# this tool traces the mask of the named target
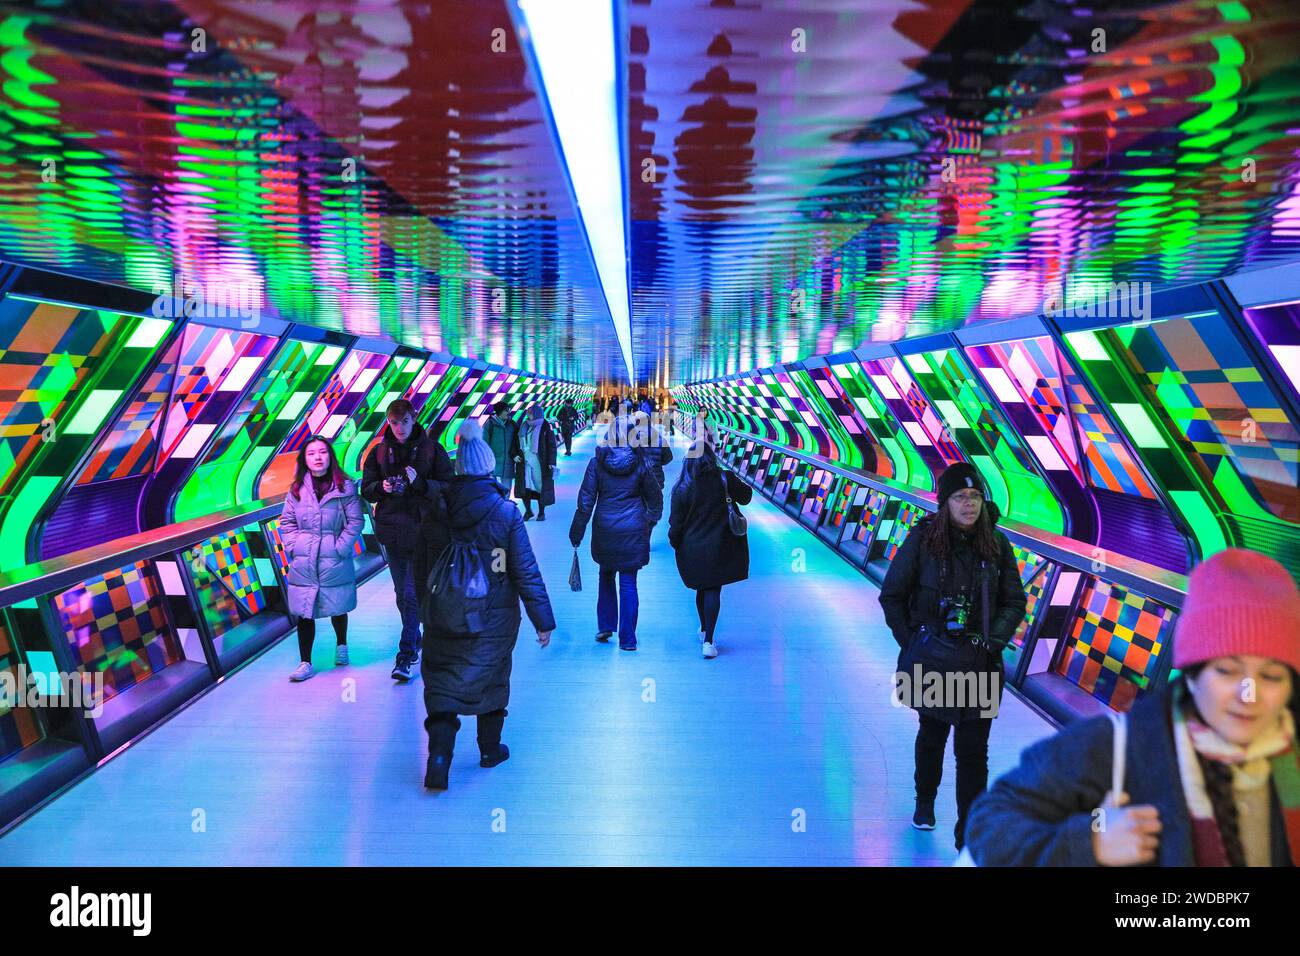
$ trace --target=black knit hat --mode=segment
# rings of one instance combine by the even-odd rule
[[[984,481],[975,467],[967,462],[959,462],[950,466],[940,475],[937,486],[938,505],[942,507],[950,496],[956,492],[968,488],[974,488],[980,491],[987,500],[989,496]]]

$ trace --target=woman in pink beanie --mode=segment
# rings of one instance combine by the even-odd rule
[[[999,780],[972,808],[967,830],[968,848],[979,865],[1049,865],[1286,866],[1300,864],[1300,765],[1296,729],[1300,716],[1300,590],[1286,569],[1273,558],[1243,549],[1228,549],[1207,559],[1192,571],[1184,605],[1176,622],[1172,653],[1179,674],[1168,685],[1138,700],[1128,718],[1125,792],[1116,802],[1109,793],[1113,755],[1112,723],[1105,717],[1077,722],[1023,752],[1019,766]]]

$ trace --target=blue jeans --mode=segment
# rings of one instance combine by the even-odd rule
[[[389,568],[393,579],[397,604],[402,622],[402,628],[398,655],[405,655],[414,661],[420,653],[421,641],[420,603],[416,579],[414,557],[400,557],[389,554]]]
[[[618,631],[620,645],[636,643],[636,626],[639,606],[636,579],[637,571],[617,571],[600,568],[597,608],[598,630],[604,632]],[[615,574],[619,577],[617,593],[615,587]]]

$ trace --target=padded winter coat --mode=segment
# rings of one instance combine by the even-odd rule
[[[923,623],[937,630],[941,629],[943,616],[940,612],[940,566],[923,542],[934,517],[927,514],[909,533],[890,565],[880,591],[879,598],[887,624],[900,648],[899,669],[903,670],[903,657],[909,643],[915,639]],[[987,569],[989,601],[989,635],[995,643],[1004,644],[1011,639],[1026,613],[1027,601],[1010,542],[1002,532],[994,530],[1000,553]],[[973,547],[973,536],[957,531],[944,590],[951,594],[966,586],[972,599],[967,628],[971,631],[982,630],[982,591],[977,574],[979,563]],[[973,705],[965,708],[916,708],[919,713],[949,722],[965,721],[979,717],[980,707]],[[1000,701],[1002,670],[1000,654],[985,652],[980,670],[997,675]],[[1001,514],[995,504],[986,503],[995,525]]]
[[[715,588],[747,579],[749,575],[749,553],[747,537],[738,537],[731,532],[728,523],[726,497],[728,490],[737,506],[748,504],[752,499],[752,488],[732,473],[722,471],[711,455],[711,462],[701,461],[695,480],[686,472],[672,491],[668,535],[669,544],[675,549],[677,566],[685,587],[695,590]]]
[[[287,495],[280,521],[280,533],[290,565],[287,581],[287,600],[290,613],[305,618],[323,618],[347,613],[357,606],[356,568],[354,561],[354,548],[363,530],[363,507],[354,482],[347,480],[342,491],[332,487],[318,502],[312,481],[309,476],[303,483],[300,495],[296,498],[291,489]]]
[[[376,536],[392,556],[409,559],[414,554],[417,530],[429,507],[430,501],[440,493],[443,486],[454,475],[450,458],[439,442],[428,435],[422,425],[416,422],[411,436],[405,444],[397,442],[386,424],[383,438],[368,454],[363,466],[361,497],[376,504],[374,520]],[[407,464],[416,469],[417,477],[400,496],[383,490],[383,479],[404,475]]]
[[[605,570],[633,571],[649,564],[649,541],[651,526],[662,517],[662,490],[641,449],[628,446],[608,445],[598,447],[587,467],[570,530],[570,540],[575,548],[580,545],[590,521],[592,525],[591,555],[596,564]]]
[[[418,565],[422,576],[417,583],[422,597],[428,593],[427,574],[451,542],[453,529],[458,540],[470,540],[478,548],[489,583],[483,632],[469,637],[449,634],[428,613],[428,601],[422,602],[424,633],[422,673],[427,710],[481,715],[507,706],[512,655],[521,623],[520,601],[538,632],[554,630],[555,622],[548,595],[519,510],[492,476],[460,476],[455,476],[433,506],[420,532],[423,556]]]

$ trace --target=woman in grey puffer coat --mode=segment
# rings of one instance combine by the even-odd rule
[[[301,662],[289,678],[296,682],[312,677],[311,650],[315,635],[315,618],[330,617],[336,634],[336,665],[348,664],[346,641],[347,613],[357,606],[356,570],[352,553],[363,529],[363,512],[355,483],[347,478],[337,462],[331,443],[322,437],[309,439],[299,452],[296,476],[286,497],[280,521],[281,536],[290,565],[287,580],[287,600],[290,613],[296,615]]]

